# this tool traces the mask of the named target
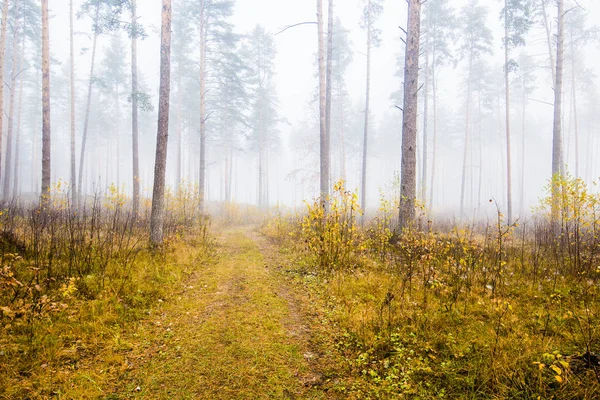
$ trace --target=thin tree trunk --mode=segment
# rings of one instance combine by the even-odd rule
[[[261,75],[262,69],[262,55],[260,42],[258,46],[256,57],[257,57],[257,79],[259,84],[258,93],[258,143],[259,147],[258,156],[258,205],[260,209],[263,209],[265,201],[264,200],[264,161],[265,139],[263,111],[263,80]]]
[[[554,88],[555,97],[554,103],[553,138],[552,167],[553,182],[552,195],[552,210],[551,214],[553,222],[556,223],[558,219],[560,203],[558,189],[559,191],[558,183],[555,179],[563,173],[563,169],[562,162],[563,158],[562,149],[562,101],[563,79],[564,49],[564,0],[558,0],[558,20],[557,39],[556,76]]]
[[[371,58],[372,36],[371,5],[371,0],[369,0],[367,7],[367,53],[366,60],[367,64],[366,81],[365,106],[364,128],[363,141],[362,167],[361,172],[361,207],[363,208],[363,212],[366,212],[366,191],[367,169],[368,145],[369,116],[370,110],[370,90]],[[364,213],[363,215],[363,222],[364,220]]]
[[[467,88],[466,118],[466,123],[464,141],[463,160],[461,184],[460,213],[459,219],[462,220],[465,215],[464,207],[465,201],[467,166],[467,162],[469,150],[469,140],[471,113],[472,78],[473,64],[473,56],[472,51],[469,57],[469,68]]]
[[[574,131],[575,149],[575,177],[578,178],[580,177],[579,170],[580,165],[579,152],[579,127],[577,109],[577,96],[576,71],[575,52],[575,48],[573,40],[573,34],[571,30],[571,69],[572,91],[572,113]]]
[[[340,164],[341,171],[341,179],[346,182],[346,161],[345,138],[345,123],[343,102],[342,89],[342,83],[338,81],[338,100],[339,104],[340,124],[340,132],[341,154],[341,161],[340,159],[341,165]]]
[[[557,82],[556,81],[556,73],[555,58],[554,53],[552,47],[552,41],[551,28],[549,23],[547,14],[546,10],[546,6],[547,0],[540,0],[541,4],[541,8],[546,36],[548,49],[549,53],[549,58],[552,77],[553,83]]]
[[[317,0],[317,14],[318,36],[318,52],[319,86],[319,104],[320,126],[320,193],[321,203],[327,213],[328,209],[328,204],[327,199],[329,195],[329,157],[327,145],[326,101],[326,68],[324,35],[323,18],[323,13],[322,0]]]
[[[404,85],[404,97],[402,139],[401,184],[401,193],[399,215],[399,226],[400,230],[407,228],[415,223],[416,173],[416,151],[418,100],[419,49],[420,45],[420,20],[421,0],[408,0],[408,23],[405,58]]]
[[[207,24],[206,9],[205,11],[206,4],[205,0],[201,0],[200,23],[200,152],[199,185],[200,207],[200,211],[203,212],[205,203],[205,184],[206,162],[206,83],[207,53],[206,49],[207,45]]]
[[[433,144],[432,155],[431,178],[430,190],[429,203],[429,208],[433,208],[434,192],[435,177],[436,167],[437,145],[437,90],[436,75],[435,60],[436,50],[434,44],[433,53],[433,60],[434,64],[432,68],[432,89],[433,111]]]
[[[182,81],[181,64],[178,69],[178,75],[177,79],[178,91],[177,116],[177,146],[176,163],[177,161],[176,170],[176,193],[181,193],[182,173],[182,136],[183,132],[182,125],[183,102],[182,87]]]
[[[526,109],[527,101],[525,89],[525,85],[523,85],[523,92],[522,125],[522,136],[521,159],[521,177],[520,200],[520,211],[521,217],[525,217],[525,208],[524,204],[525,190],[525,157],[526,153],[525,149],[526,145]]]
[[[165,209],[165,182],[168,138],[170,83],[171,28],[171,0],[162,0],[161,54],[160,81],[160,86],[158,120],[157,138],[152,205],[150,238],[153,245],[160,245],[163,241],[163,229]]]
[[[431,27],[431,18],[428,18],[428,31],[425,35],[426,40],[425,45],[425,68],[424,73],[425,77],[424,88],[424,99],[423,122],[423,140],[422,163],[422,170],[421,193],[420,197],[424,207],[427,205],[426,192],[427,194],[427,176],[428,154],[428,129],[429,107],[429,90],[430,82],[429,43],[429,31]]]
[[[505,17],[505,39],[504,48],[505,64],[504,68],[505,76],[505,94],[506,136],[507,154],[506,152],[507,174],[507,222],[509,226],[512,222],[512,182],[511,147],[510,111],[510,95],[509,64],[508,33],[508,0],[505,0],[504,19]]]
[[[79,197],[81,198],[82,193],[81,189],[82,185],[82,180],[85,156],[85,152],[89,126],[89,119],[91,104],[94,75],[95,58],[96,54],[98,33],[94,32],[92,51],[92,57],[91,62],[86,106],[82,139],[79,164],[79,173],[77,186],[79,191]],[[95,12],[94,24],[98,24],[99,8],[97,4]],[[78,204],[79,202],[81,199],[78,200]]]
[[[483,146],[482,141],[483,143],[482,130],[482,110],[481,91],[478,94],[478,127],[479,149],[479,167],[478,190],[478,199],[477,201],[478,209],[481,205],[482,188],[483,180]]]
[[[326,130],[326,135],[325,148],[327,168],[327,179],[329,183],[331,175],[331,159],[330,155],[331,139],[331,124],[332,92],[332,82],[333,60],[333,34],[334,36],[333,28],[334,0],[328,0],[328,20],[327,43],[326,70],[326,102],[325,106]]]
[[[2,176],[2,164],[3,144],[2,144],[4,133],[3,127],[4,107],[4,80],[5,58],[6,38],[7,34],[8,20],[9,0],[3,0],[2,19],[2,24],[0,38],[0,180]]]
[[[20,73],[19,84],[18,114],[17,117],[16,143],[15,150],[14,174],[13,183],[13,198],[16,202],[21,195],[20,184],[20,159],[21,143],[22,121],[22,112],[23,96],[24,78],[22,73]],[[25,35],[22,35],[21,42],[21,48],[19,61],[19,65],[23,67],[24,59],[25,39]]]
[[[50,113],[50,62],[49,39],[48,8],[48,0],[42,0],[42,102],[43,106],[42,149],[42,173],[41,196],[41,204],[45,206],[49,205],[50,196],[51,174],[51,136]]]
[[[75,114],[75,69],[74,46],[74,19],[73,0],[69,0],[70,18],[69,29],[70,35],[70,167],[71,201],[73,206],[77,207],[78,194],[77,190],[76,151],[76,137]]]
[[[131,36],[131,54],[132,96],[132,180],[133,192],[132,205],[134,218],[137,218],[139,212],[140,198],[140,180],[139,157],[139,106],[138,101],[139,93],[137,59],[137,37],[138,33],[137,24],[137,4],[136,0],[132,0],[132,8],[131,12],[133,33]]]
[[[19,1],[16,0],[14,6],[15,20],[13,32],[13,44],[12,67],[10,88],[9,111],[7,125],[6,150],[4,182],[3,192],[5,200],[10,200],[11,196],[12,170],[11,172],[12,163],[14,118],[15,108],[15,102],[17,91],[17,78],[21,67],[20,63],[19,46],[19,41],[20,19],[18,16],[19,10]]]

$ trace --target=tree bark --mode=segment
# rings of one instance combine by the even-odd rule
[[[326,71],[323,17],[323,13],[322,0],[317,0],[317,14],[318,36],[318,58],[319,80],[319,104],[320,126],[320,196],[322,205],[328,212],[328,203],[327,199],[329,195],[329,156],[327,142],[326,102]]]
[[[8,20],[9,0],[4,0],[3,4],[2,13],[2,24],[0,38],[0,180],[2,176],[2,153],[3,155],[2,147],[3,135],[4,137],[3,130],[4,104],[4,73],[5,59],[6,37],[7,34]]]
[[[157,138],[152,204],[151,219],[151,228],[150,237],[152,245],[160,245],[163,241],[163,231],[165,208],[165,202],[164,197],[168,138],[170,83],[171,27],[171,0],[162,0],[161,54],[160,83]]]
[[[78,194],[77,190],[76,169],[76,137],[75,114],[75,69],[74,46],[74,19],[73,0],[69,0],[70,17],[69,21],[70,45],[70,167],[71,201],[73,206],[77,207]]]
[[[504,46],[505,68],[505,94],[506,136],[507,153],[506,154],[507,170],[506,168],[507,174],[506,176],[507,180],[507,222],[509,226],[512,222],[512,182],[511,147],[510,110],[510,97],[509,62],[508,35],[508,0],[505,0],[504,19],[505,17],[505,41]]]
[[[364,212],[366,212],[366,186],[368,143],[369,115],[370,111],[370,90],[371,58],[372,36],[371,5],[371,0],[369,0],[367,6],[367,51],[366,60],[367,64],[366,81],[365,106],[365,114],[363,140],[363,150],[361,176],[361,206]]]
[[[553,136],[552,167],[553,184],[552,187],[552,206],[551,215],[553,222],[557,223],[559,212],[560,202],[558,190],[560,189],[556,180],[563,172],[562,126],[562,101],[563,79],[564,53],[564,0],[558,0],[558,18],[557,41],[557,46],[556,69],[554,91],[555,96],[554,103]]]
[[[139,215],[140,194],[140,181],[139,158],[139,106],[138,97],[139,93],[137,59],[137,37],[138,33],[137,24],[137,4],[136,0],[132,0],[132,8],[131,12],[133,33],[131,39],[131,63],[132,85],[132,180],[133,192],[132,203],[134,219]]]
[[[78,184],[77,185],[79,197],[78,204],[80,203],[82,192],[82,181],[85,156],[85,152],[87,140],[89,124],[89,119],[91,104],[93,84],[95,60],[97,45],[98,32],[94,32],[91,63],[88,85],[88,89],[85,114],[83,131],[80,155],[79,166]],[[94,23],[97,25],[99,13],[99,5],[96,5]]]
[[[48,6],[48,0],[42,0],[42,93],[42,103],[43,107],[42,112],[43,116],[42,137],[42,173],[41,196],[41,202],[42,206],[48,206],[50,198],[51,174],[51,135],[50,112],[50,62],[49,39]]]
[[[415,221],[416,173],[416,150],[418,95],[419,54],[420,42],[420,16],[421,4],[420,0],[408,0],[408,23],[405,58],[404,85],[404,96],[402,140],[401,191],[399,218],[399,226],[400,230],[411,227]]]
[[[12,67],[10,87],[9,111],[7,125],[5,166],[3,194],[5,200],[9,200],[11,196],[12,170],[11,172],[12,163],[14,119],[15,107],[15,102],[17,91],[17,78],[21,67],[19,60],[19,40],[20,18],[18,17],[19,9],[19,1],[16,0],[14,5],[15,19],[13,33],[13,44]]]

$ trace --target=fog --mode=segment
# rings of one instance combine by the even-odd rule
[[[272,127],[266,147],[266,200],[270,206],[285,206],[296,209],[319,194],[319,127],[317,58],[317,29],[315,24],[291,25],[316,21],[316,6],[314,1],[269,0],[236,0],[232,15],[222,18],[239,37],[227,44],[209,43],[208,88],[207,96],[206,201],[215,204],[225,201],[247,204],[259,204],[259,162],[250,97],[254,92],[245,62],[250,62],[248,35],[260,24],[276,49],[269,86],[272,90]],[[536,13],[523,45],[511,50],[511,57],[520,65],[511,75],[511,105],[513,210],[524,217],[538,203],[551,176],[553,103],[554,96],[547,37],[540,13]],[[500,15],[504,2],[481,0],[477,3],[488,10],[484,23],[491,31],[490,51],[477,56],[471,99],[464,202],[465,213],[483,218],[495,213],[494,199],[503,210],[506,206],[506,161],[503,27]],[[103,194],[112,183],[132,193],[131,118],[131,41],[123,28],[99,34],[98,38],[82,192]],[[599,36],[594,23],[600,15],[600,5],[592,0],[567,1],[563,117],[564,161],[569,172],[591,183],[600,175],[600,161],[598,77]],[[372,49],[369,144],[367,178],[367,211],[377,210],[381,190],[387,191],[400,170],[402,123],[401,95],[407,1],[382,1],[383,12],[373,25],[379,32],[380,44]],[[465,131],[467,123],[467,57],[459,55],[465,33],[458,21],[447,40],[448,60],[436,68],[436,115],[435,176],[432,180],[434,112],[429,98],[426,204],[434,213],[456,216],[460,211]],[[335,3],[334,43],[345,32],[349,62],[333,100],[331,168],[331,184],[344,176],[351,191],[360,188],[366,80],[366,30],[361,27],[364,0],[343,0]],[[192,185],[199,181],[199,43],[191,0],[173,0],[172,84],[167,183],[177,189],[177,163],[181,163],[181,178]],[[69,34],[69,1],[50,0],[51,103],[52,139],[52,182],[70,183]],[[161,5],[159,0],[138,0],[137,15],[148,37],[138,40],[138,68],[141,88],[147,94],[151,109],[140,111],[140,180],[143,197],[151,197],[157,124]],[[22,74],[23,86],[19,178],[14,191],[25,197],[40,193],[41,165],[41,109],[40,40],[27,36]],[[80,14],[75,21],[76,132],[77,164],[79,160],[91,63],[92,16]],[[5,62],[5,116],[11,93],[13,31],[9,23]],[[236,75],[247,88],[230,92],[226,102],[221,96],[227,72]],[[418,186],[422,182],[423,100],[419,96]],[[467,0],[447,0],[446,4],[460,22]],[[547,9],[554,50],[557,9],[551,1]],[[221,58],[234,56],[239,70],[230,72]],[[179,130],[182,144],[181,159],[176,151]],[[77,0],[73,2],[77,13],[85,1]],[[3,132],[6,137],[8,118],[4,118]],[[422,45],[428,31],[422,26]],[[336,42],[334,57],[343,44]],[[35,8],[38,2],[21,0]],[[128,10],[123,12],[122,20],[130,18]]]

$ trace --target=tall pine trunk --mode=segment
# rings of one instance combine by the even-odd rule
[[[19,60],[19,40],[20,18],[18,17],[19,9],[19,1],[16,0],[14,6],[15,20],[13,32],[13,44],[12,67],[10,86],[9,112],[7,124],[6,147],[5,169],[3,194],[5,200],[9,200],[11,196],[12,171],[11,170],[12,165],[13,141],[15,103],[17,92],[17,81],[19,70],[21,67]]]
[[[200,211],[203,212],[205,205],[205,185],[206,163],[206,87],[207,49],[207,29],[206,0],[201,0],[200,23],[200,152],[199,183]]]
[[[504,68],[505,78],[505,94],[506,136],[507,154],[506,152],[507,192],[506,194],[507,198],[507,222],[510,226],[512,222],[512,184],[511,145],[510,112],[510,95],[509,64],[508,33],[508,0],[505,0],[504,18],[505,18],[504,58],[505,62]]]
[[[416,175],[416,151],[418,104],[419,51],[420,45],[420,22],[421,0],[408,0],[408,23],[405,58],[404,85],[404,97],[402,139],[401,184],[401,193],[399,215],[399,226],[400,230],[411,227],[415,221]]]
[[[422,162],[421,191],[420,198],[424,206],[426,206],[427,180],[428,168],[428,130],[429,108],[429,97],[430,75],[430,63],[429,58],[430,54],[429,37],[429,31],[431,27],[431,18],[428,18],[428,31],[425,35],[426,42],[425,43],[425,66],[424,73],[425,77],[424,88],[424,98],[423,121],[423,139]]]
[[[178,70],[177,83],[178,88],[177,115],[177,134],[176,157],[176,180],[175,185],[176,189],[176,193],[181,193],[182,173],[182,138],[183,132],[182,123],[183,103],[182,84],[182,80],[181,65]]]
[[[541,12],[542,12],[544,28],[545,28],[547,47],[548,45],[549,59],[552,78],[554,84],[556,81],[556,73],[555,56],[552,47],[552,42],[551,27],[550,27],[546,10],[546,6],[547,0],[540,0]]]
[[[5,56],[6,40],[8,21],[9,0],[4,0],[2,11],[2,22],[0,38],[0,180],[2,176],[2,164],[3,144],[2,144],[4,133],[3,127],[4,107],[4,84]]]
[[[365,212],[366,210],[366,185],[368,146],[369,115],[370,111],[370,90],[371,58],[372,36],[371,5],[371,0],[369,0],[367,6],[367,48],[366,59],[367,65],[366,80],[365,109],[363,141],[362,167],[361,172],[361,206]]]
[[[22,73],[20,73],[19,82],[19,88],[18,111],[16,129],[16,135],[15,156],[14,167],[13,190],[13,199],[17,202],[21,192],[20,187],[20,159],[21,143],[22,121],[22,112],[23,96],[24,78]],[[22,67],[24,60],[25,36],[23,34],[22,39],[19,63]]]
[[[580,168],[579,149],[579,125],[577,107],[577,93],[575,51],[574,40],[572,30],[571,31],[571,39],[570,37],[571,45],[571,67],[572,105],[573,119],[574,129],[575,151],[575,177],[580,179],[580,173],[579,166]]]
[[[558,14],[557,45],[556,68],[554,91],[555,98],[554,103],[553,138],[552,165],[553,184],[552,191],[552,205],[551,216],[554,223],[556,223],[558,219],[560,208],[559,188],[557,179],[563,172],[562,126],[562,101],[563,79],[564,57],[564,0],[558,0]]]
[[[327,41],[326,72],[326,99],[325,110],[326,128],[325,149],[327,169],[327,181],[331,180],[331,157],[330,153],[331,141],[331,124],[332,92],[333,53],[333,7],[334,0],[328,0],[328,18]]]
[[[151,228],[150,237],[152,245],[160,245],[163,241],[163,231],[165,208],[165,183],[168,139],[169,115],[170,79],[171,30],[171,0],[162,0],[161,54],[160,75],[160,85],[158,119],[157,137],[152,204],[151,219]]]
[[[98,32],[96,30],[94,33],[92,49],[92,54],[89,79],[88,84],[88,89],[84,122],[79,164],[78,184],[77,185],[79,197],[81,198],[82,192],[82,181],[85,157],[85,152],[89,126],[89,120],[91,104],[94,76],[94,70],[97,45]],[[99,13],[99,5],[97,5],[95,11],[94,26],[97,28]],[[80,200],[79,198],[78,205]]]
[[[318,36],[318,60],[319,82],[319,98],[320,152],[320,197],[322,206],[328,211],[328,204],[327,199],[329,195],[329,157],[327,145],[327,132],[326,109],[326,68],[324,35],[323,18],[323,13],[322,0],[317,0],[317,14]]]
[[[436,168],[437,146],[437,93],[436,72],[435,63],[436,49],[434,44],[432,57],[433,55],[434,64],[432,67],[432,84],[433,128],[432,158],[431,171],[431,179],[429,201],[429,207],[432,208],[434,199],[434,189]]]
[[[76,175],[76,137],[75,114],[75,70],[74,47],[74,19],[73,0],[69,0],[69,5],[70,17],[69,21],[70,45],[70,169],[71,199],[72,205],[76,207],[78,198]]]
[[[42,137],[42,172],[41,195],[41,204],[45,206],[49,205],[51,180],[51,136],[50,113],[50,62],[49,39],[48,6],[48,0],[42,0],[42,112],[43,116]]]
[[[139,212],[140,196],[140,181],[139,158],[139,123],[138,119],[139,113],[139,107],[138,100],[139,92],[138,81],[137,58],[137,38],[138,34],[137,23],[137,5],[136,0],[132,0],[132,8],[131,12],[133,33],[131,39],[131,63],[132,85],[132,162],[133,210],[134,218],[136,218]]]
[[[469,57],[469,67],[467,89],[466,114],[466,120],[464,141],[463,158],[461,185],[460,210],[460,220],[464,219],[465,213],[464,207],[465,203],[466,182],[467,168],[467,163],[469,151],[469,145],[471,117],[471,107],[472,85],[473,59],[473,54],[471,50]]]

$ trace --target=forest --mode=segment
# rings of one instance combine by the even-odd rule
[[[600,77],[596,62],[600,56],[600,5],[594,0],[326,0],[288,2],[279,0],[0,0],[0,399],[587,399],[600,398]]]

